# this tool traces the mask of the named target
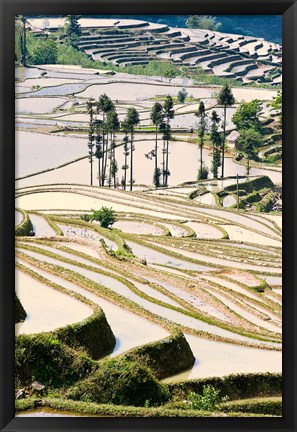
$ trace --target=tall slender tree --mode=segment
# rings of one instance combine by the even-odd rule
[[[95,131],[96,133],[95,138],[95,146],[96,144],[95,151],[95,156],[98,160],[98,178],[99,186],[103,185],[102,184],[101,162],[103,156],[102,145],[102,124],[103,124],[102,120],[98,119],[96,119],[95,124]]]
[[[20,19],[22,23],[22,29],[20,35],[21,55],[21,65],[25,67],[27,66],[27,30],[26,26],[27,24],[27,20],[26,16],[22,15],[21,14]]]
[[[128,137],[129,131],[129,126],[126,121],[123,121],[121,125],[123,130],[124,130],[125,135],[123,139],[124,143],[123,147],[124,151],[124,163],[122,166],[124,173],[122,180],[122,184],[123,190],[126,190],[127,176],[127,171],[129,167],[128,163],[129,149],[128,142],[129,144],[129,135]]]
[[[206,117],[207,115],[205,111],[205,106],[202,100],[199,105],[198,110],[195,114],[198,118],[198,135],[199,139],[200,159],[200,169],[199,171],[201,176],[203,169],[203,154],[204,138],[206,131]],[[198,173],[198,175],[198,180],[200,177]]]
[[[93,170],[94,142],[94,112],[95,108],[94,99],[89,99],[87,102],[87,111],[89,115],[89,122],[88,143],[89,153],[90,171],[90,184],[93,185]]]
[[[212,143],[212,168],[213,178],[217,178],[218,176],[218,169],[220,165],[220,154],[222,142],[222,137],[218,130],[218,126],[221,120],[216,111],[214,111],[216,110],[212,111],[211,120],[211,124],[210,139]]]
[[[154,153],[155,163],[154,172],[154,176],[153,178],[157,181],[154,181],[155,186],[158,187],[160,183],[159,181],[160,175],[160,169],[158,169],[158,133],[159,129],[164,117],[162,105],[158,102],[156,102],[153,106],[151,112],[151,118],[152,122],[155,127],[155,149]]]
[[[164,182],[164,186],[168,187],[168,176],[170,175],[169,166],[169,141],[171,137],[171,135],[170,120],[174,118],[173,101],[172,97],[168,95],[165,100],[163,105],[164,117],[166,120],[166,127],[164,128],[166,143],[166,152],[165,165]]]
[[[69,15],[66,17],[65,28],[65,32],[67,36],[68,40],[69,43],[72,47],[77,48],[77,44],[80,36],[81,36],[81,27],[79,23],[79,20],[80,16],[74,15]]]
[[[228,83],[226,83],[221,90],[218,95],[217,101],[220,106],[223,106],[224,110],[223,127],[223,134],[222,155],[222,171],[221,176],[223,179],[224,175],[224,162],[225,152],[226,130],[226,122],[227,124],[226,118],[227,108],[233,106],[235,103],[235,99],[233,95],[232,90]]]
[[[246,172],[249,177],[250,171],[250,159],[254,159],[258,153],[258,148],[263,144],[262,140],[262,136],[257,130],[253,128],[245,129],[240,131],[240,135],[237,139],[237,142],[241,148],[246,157]]]
[[[106,177],[107,161],[108,157],[109,139],[108,130],[106,120],[107,113],[114,108],[114,104],[110,98],[105,94],[104,94],[99,97],[97,104],[97,112],[102,114],[102,154],[103,152],[102,159],[102,165],[101,169],[102,177],[102,186],[104,186]]]
[[[115,140],[116,132],[120,129],[120,125],[117,112],[116,111],[114,106],[110,111],[107,112],[106,122],[107,126],[107,130],[109,131],[110,135],[109,160],[110,158],[109,173],[109,187],[111,187],[111,180],[113,177],[114,188],[116,188],[116,180],[117,164],[115,154],[116,143]]]
[[[134,134],[135,126],[139,124],[140,122],[139,115],[136,109],[134,108],[128,108],[126,117],[125,121],[127,125],[128,129],[130,133],[130,191],[132,191],[133,187],[133,153],[135,149],[134,144]]]

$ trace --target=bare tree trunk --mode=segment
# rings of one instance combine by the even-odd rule
[[[113,154],[113,162],[114,168],[113,179],[114,183],[114,187],[115,189],[117,185],[116,184],[116,156],[115,149],[115,145],[114,143]]]
[[[203,163],[202,158],[202,141],[201,139],[200,146],[200,174],[202,174],[202,167]]]
[[[169,161],[169,141],[167,138],[166,149],[166,175],[165,173],[166,177],[165,183],[166,181],[166,188],[168,185],[168,175],[169,169],[168,165]]]
[[[105,142],[105,114],[103,111],[103,119],[102,136],[102,166],[101,173],[102,177],[101,182],[101,186],[104,186],[105,181],[104,174],[105,159],[106,155]]]
[[[156,126],[156,130],[155,143],[155,172],[157,171],[158,163],[157,158],[158,142],[158,126]]]
[[[223,179],[224,175],[224,161],[225,147],[226,129],[226,104],[224,107],[224,115],[223,132],[223,138],[222,155],[222,172],[221,176]]]
[[[130,159],[130,191],[132,191],[133,185],[133,133],[131,130],[131,142]]]
[[[108,133],[107,131],[106,138],[107,138],[106,141],[105,155],[104,168],[103,177],[105,180],[106,174],[107,165],[108,153],[108,146],[109,142],[108,137]]]
[[[162,162],[163,167],[162,174],[163,182],[163,186],[165,186],[165,168],[166,170],[165,161],[165,157],[166,149],[165,142],[166,142],[164,138],[163,143],[163,151],[162,149],[163,157],[163,164]]]

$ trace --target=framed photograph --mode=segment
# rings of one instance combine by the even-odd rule
[[[1,313],[1,431],[222,431],[296,431],[296,214],[296,98],[297,6],[295,1],[186,1],[34,1],[0,0],[1,8]]]

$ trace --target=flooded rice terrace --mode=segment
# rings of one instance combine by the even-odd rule
[[[214,109],[222,118],[224,109],[217,105],[217,94],[222,87],[210,85],[194,85],[191,79],[137,76],[119,72],[108,76],[97,70],[63,65],[42,65],[37,68],[20,68],[16,70],[16,198],[15,225],[19,227],[30,220],[30,235],[18,236],[16,243],[16,292],[27,314],[24,321],[16,324],[16,334],[39,334],[86,321],[94,312],[94,307],[101,307],[115,337],[115,346],[102,360],[119,356],[134,348],[156,342],[162,346],[162,339],[171,336],[177,328],[183,332],[195,358],[192,368],[175,373],[162,381],[166,383],[243,373],[280,373],[282,369],[281,336],[281,318],[282,280],[281,273],[282,219],[280,213],[255,212],[253,208],[237,211],[235,193],[215,195],[225,187],[235,184],[239,174],[239,185],[260,176],[268,176],[278,186],[282,186],[282,167],[271,164],[254,164],[247,178],[245,161],[235,161],[235,152],[228,143],[225,161],[225,179],[212,179],[212,147],[207,139],[202,151],[202,159],[209,172],[208,179],[198,184],[197,176],[200,159],[197,132],[197,111],[200,101],[204,101],[209,120]],[[130,193],[131,146],[124,150],[125,130],[115,130],[114,136],[108,135],[109,143],[113,138],[116,144],[107,154],[105,187],[99,186],[102,157],[94,131],[89,132],[90,115],[87,111],[87,103],[91,97],[97,100],[104,93],[112,99],[121,123],[131,108],[138,109],[140,121],[134,132],[132,178],[133,189]],[[168,143],[168,186],[158,188],[154,187],[155,155],[160,169],[164,168],[166,145],[159,131],[155,154],[155,127],[150,119],[152,106],[158,100],[162,105],[167,94],[174,97],[175,117],[171,120],[172,134]],[[232,118],[240,103],[258,99],[262,104],[262,119],[267,120],[271,111],[267,105],[277,94],[276,89],[233,87],[236,104],[227,111],[227,134],[235,128]],[[89,215],[103,207],[115,211],[115,221],[105,228],[98,221],[87,221]],[[18,416],[71,416],[76,414],[43,407]],[[190,99],[182,103],[175,99],[184,85]],[[99,122],[104,119],[101,109],[93,115]],[[60,287],[60,291],[40,281],[45,279]],[[126,168],[126,191],[121,187]],[[220,121],[219,131],[224,130]],[[113,156],[116,162],[111,166]]]

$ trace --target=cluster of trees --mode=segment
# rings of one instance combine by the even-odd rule
[[[90,184],[93,185],[94,175],[93,164],[96,158],[98,162],[97,176],[99,186],[117,187],[121,184],[124,191],[129,185],[129,190],[132,191],[134,182],[133,173],[133,156],[135,149],[135,129],[140,123],[139,112],[134,108],[129,106],[125,119],[120,123],[114,102],[104,93],[97,101],[90,99],[87,103],[87,109],[89,116],[89,135],[88,142],[90,166]],[[219,117],[217,111],[213,110],[209,119],[203,100],[199,102],[197,113],[197,134],[199,151],[199,158],[198,179],[204,179],[208,177],[208,169],[203,162],[203,149],[207,138],[212,142],[212,162],[211,171],[214,179],[219,177],[219,167],[221,167],[221,178],[225,176],[224,167],[226,140],[227,110],[235,104],[235,99],[230,87],[227,82],[218,94],[217,99],[218,106],[223,107],[223,118]],[[171,96],[167,96],[163,103],[155,102],[151,110],[150,117],[155,129],[155,144],[153,149],[144,155],[147,159],[154,160],[153,183],[156,187],[167,187],[170,174],[169,163],[169,145],[172,134],[170,122],[174,117],[174,104]],[[259,149],[263,141],[263,128],[259,118],[261,111],[261,104],[257,99],[250,102],[240,104],[232,119],[239,133],[237,141],[247,160],[247,175],[250,170],[250,160],[256,158]],[[120,145],[123,150],[124,160],[122,167],[122,176],[121,183],[118,179],[119,169],[116,154]],[[120,131],[124,134],[122,142],[117,144],[116,134]],[[162,157],[160,162],[158,155],[160,137],[162,141],[161,152]],[[223,131],[218,131],[221,124]]]
[[[219,132],[219,126],[221,119],[216,111],[212,111],[210,122],[210,125],[203,101],[200,102],[198,109],[195,115],[198,117],[198,143],[200,150],[200,166],[198,172],[198,179],[204,179],[208,177],[208,171],[203,162],[203,150],[206,132],[210,132],[210,139],[212,143],[212,165],[211,170],[214,178],[218,178],[218,170],[221,165],[221,177],[224,177],[224,167],[226,134],[227,116],[227,109],[235,104],[235,99],[233,95],[232,90],[228,83],[225,84],[217,96],[217,104],[223,108],[223,118],[222,123],[223,133]]]
[[[124,151],[125,161],[122,167],[123,171],[122,186],[125,191],[127,183],[128,158],[130,155],[130,189],[132,192],[133,184],[133,153],[135,149],[134,144],[134,136],[135,126],[140,123],[139,115],[136,109],[132,107],[128,108],[126,117],[121,124],[119,120],[115,105],[107,95],[104,94],[99,97],[98,102],[91,98],[87,103],[87,111],[89,115],[89,135],[88,142],[90,167],[90,184],[93,185],[93,168],[94,158],[98,158],[98,176],[99,186],[104,186],[107,180],[110,188],[113,183],[115,189],[117,186],[117,178],[118,166],[116,156],[116,133],[122,128],[125,134],[123,147]]]
[[[89,122],[88,143],[90,167],[90,184],[93,185],[94,176],[93,167],[94,159],[98,159],[98,173],[97,177],[99,186],[105,186],[107,181],[109,187],[117,188],[118,184],[117,174],[119,170],[116,155],[116,150],[118,146],[116,140],[116,134],[121,130],[124,134],[122,145],[124,157],[124,163],[122,166],[122,175],[121,184],[124,191],[129,184],[130,191],[132,191],[134,182],[133,175],[133,156],[135,149],[134,141],[135,137],[135,127],[140,124],[139,112],[133,107],[128,107],[126,117],[120,123],[115,104],[105,93],[99,97],[98,102],[93,99],[89,99],[87,103],[87,111],[89,115]],[[171,131],[170,120],[174,118],[173,101],[171,96],[167,96],[163,104],[156,102],[153,106],[151,112],[151,118],[152,122],[155,127],[155,145],[153,149],[145,155],[149,160],[155,160],[153,176],[153,182],[156,187],[163,186],[168,186],[168,178],[170,174],[169,165],[169,142],[171,138]],[[159,166],[158,151],[158,147],[159,133],[161,133],[163,140],[161,170]]]
[[[191,29],[202,29],[215,31],[219,31],[220,27],[222,26],[221,22],[218,22],[216,18],[212,16],[202,15],[191,15],[186,21],[186,26]]]
[[[16,34],[15,59],[20,65],[25,67],[29,64],[56,64],[58,57],[58,50],[59,46],[57,42],[57,37],[49,36],[47,32],[44,32],[44,37],[38,38],[34,38],[28,30],[30,26],[26,16],[21,15],[16,17]],[[64,27],[61,31],[60,37],[66,41],[68,45],[76,49],[77,47],[77,43],[81,34],[81,28],[79,22],[78,23],[79,16],[69,15],[66,19]],[[47,19],[44,19],[44,29],[46,30],[49,24]]]
[[[226,83],[217,96],[217,102],[219,106],[223,107],[222,132],[217,131],[221,120],[216,111],[212,111],[210,122],[205,111],[204,103],[200,102],[199,108],[196,114],[198,118],[198,143],[200,150],[200,165],[198,173],[198,179],[208,178],[208,169],[204,166],[202,158],[202,152],[206,132],[209,132],[209,137],[212,144],[212,166],[211,170],[214,178],[218,178],[218,169],[221,165],[221,177],[225,177],[224,166],[226,141],[227,109],[235,104],[235,99],[230,86]],[[232,117],[233,122],[239,135],[236,141],[239,149],[246,159],[246,171],[248,176],[250,172],[250,160],[256,160],[258,155],[259,147],[263,146],[263,136],[265,131],[261,122],[260,117],[262,109],[260,100],[252,100],[251,102],[242,102]],[[277,110],[281,122],[282,93],[280,91],[271,104],[272,108]]]

